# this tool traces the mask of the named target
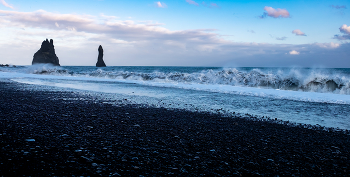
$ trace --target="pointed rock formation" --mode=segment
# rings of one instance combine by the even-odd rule
[[[96,67],[106,67],[106,65],[103,60],[103,49],[101,45],[100,45],[98,49],[99,54],[98,55],[98,60],[96,64]]]
[[[49,42],[47,38],[46,40],[43,41],[40,49],[34,54],[33,58],[32,65],[37,64],[48,64],[48,63],[52,64],[56,66],[60,66],[58,57],[56,56],[54,47],[52,38]]]

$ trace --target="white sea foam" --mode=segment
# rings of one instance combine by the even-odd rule
[[[333,73],[325,72],[318,70],[309,70],[307,71],[299,69],[278,69],[273,71],[257,69],[245,70],[233,68],[215,69],[204,69],[200,71],[192,72],[166,71],[154,71],[150,72],[140,71],[110,70],[99,69],[75,71],[66,69],[59,67],[53,67],[46,65],[39,66],[34,66],[27,68],[27,73],[66,76],[74,76],[94,78],[104,78],[120,80],[166,83],[217,85],[239,86],[246,87],[251,87],[273,89],[288,90],[309,92],[332,93],[337,94],[350,95],[350,75],[337,72]]]
[[[104,88],[99,86],[99,83],[90,84],[87,86],[82,83],[69,84],[62,82],[58,82],[58,80],[85,81],[115,82],[130,83],[159,87],[169,87],[185,89],[189,89],[203,91],[226,93],[252,96],[265,97],[279,99],[284,99],[300,101],[328,103],[345,104],[350,104],[350,95],[337,94],[326,92],[327,93],[298,91],[275,89],[260,88],[243,86],[236,86],[220,84],[202,84],[190,82],[178,83],[180,82],[159,80],[155,79],[146,81],[141,79],[125,79],[119,78],[111,79],[108,77],[94,77],[74,76],[42,75],[18,73],[2,73],[0,76],[14,78],[18,78],[12,80],[19,82],[31,84],[54,86],[63,87],[86,90],[106,92],[109,93],[115,93],[117,89],[111,88]],[[39,80],[44,79],[46,80]]]

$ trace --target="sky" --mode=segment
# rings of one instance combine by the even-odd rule
[[[230,67],[321,67],[350,68],[350,0],[342,0],[230,0],[164,0],[158,1],[144,0],[18,0],[0,0],[0,64],[30,65],[34,54],[40,47],[43,40],[48,39],[53,39],[57,56],[62,66],[94,66],[97,60],[98,52],[98,46],[102,45],[104,49],[104,61],[109,66],[207,66]]]

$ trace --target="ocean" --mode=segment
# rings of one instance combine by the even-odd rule
[[[34,85],[39,89],[43,87],[74,91],[80,94],[91,94],[108,101],[106,104],[136,104],[144,106],[161,107],[172,109],[184,109],[194,111],[206,111],[228,115],[238,115],[243,117],[250,114],[246,117],[268,118],[291,122],[297,124],[306,124],[350,130],[350,69],[328,68],[276,68],[238,67],[234,68],[212,67],[183,67],[139,66],[111,66],[100,68],[85,66],[67,66],[55,67],[48,65],[35,65],[33,66],[0,67],[0,78],[5,78],[16,82]]]

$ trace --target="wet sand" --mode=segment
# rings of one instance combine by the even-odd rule
[[[267,120],[256,120],[237,117],[225,117],[219,114],[204,113],[181,110],[170,110],[163,108],[141,108],[137,105],[114,106],[88,96],[81,100],[82,95],[67,91],[37,91],[26,89],[27,85],[6,81],[0,81],[0,176],[178,176],[347,176],[350,172],[350,136],[348,131],[337,131],[314,126],[292,126],[286,123],[277,123]]]

